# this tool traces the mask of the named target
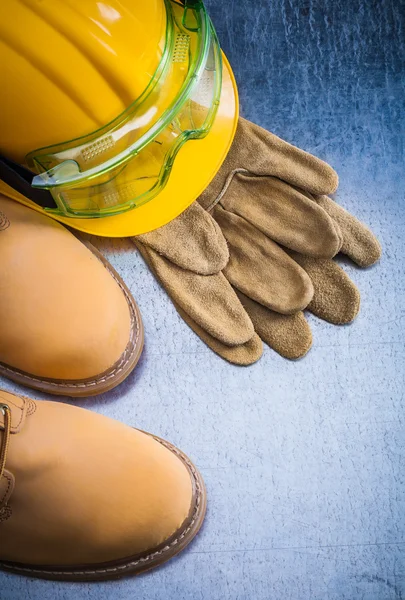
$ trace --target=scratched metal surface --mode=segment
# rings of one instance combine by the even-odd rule
[[[337,328],[310,317],[315,345],[304,361],[288,363],[267,348],[261,362],[248,369],[233,368],[212,354],[180,320],[167,298],[127,241],[97,241],[127,282],[141,306],[147,335],[145,353],[135,373],[118,389],[82,405],[166,437],[191,454],[207,481],[209,509],[205,526],[189,550],[159,570],[138,578],[94,585],[54,584],[0,574],[0,600],[124,599],[173,600],[399,600],[405,598],[405,441],[404,418],[405,363],[404,330],[405,319],[404,98],[404,0],[377,0],[322,2],[318,0],[210,0],[206,1],[238,80],[243,115],[303,148],[325,158],[338,170],[341,182],[337,200],[371,226],[382,242],[385,251],[380,265],[363,272],[346,263],[345,267],[362,292],[362,312],[352,326]],[[3,380],[7,389],[19,389]]]

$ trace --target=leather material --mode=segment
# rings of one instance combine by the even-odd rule
[[[6,470],[5,470],[0,480],[0,513],[6,506],[13,492],[15,484],[15,479],[12,473]],[[1,514],[0,517],[1,520]]]
[[[12,409],[11,416],[11,433],[18,433],[22,428],[26,418],[29,406],[28,403],[29,401],[25,398],[12,395],[4,391],[0,390],[0,404],[6,404]],[[0,411],[0,431],[4,431],[5,421],[5,415]]]
[[[0,521],[0,560],[32,565],[94,565],[116,560],[155,548],[170,538],[186,520],[192,507],[193,487],[189,472],[177,455],[149,435],[92,412],[65,404],[42,401],[36,403],[36,410],[27,416],[21,430],[12,434],[5,468],[15,476],[16,485],[8,503],[9,517]],[[18,398],[2,391],[3,403],[7,400],[13,414],[19,414]]]
[[[100,261],[70,232],[54,221],[0,195],[0,363],[38,377],[70,381],[92,378],[109,369],[120,359],[128,344],[131,332],[131,319],[127,300],[120,287]]]
[[[355,284],[332,259],[340,250],[360,266],[369,266],[379,259],[382,250],[378,241],[365,226],[325,195],[337,189],[338,176],[329,165],[240,117],[231,149],[217,175],[192,206],[179,217],[177,223],[132,239],[145,260],[170,297],[181,316],[208,346],[223,358],[235,364],[251,364],[260,358],[261,350],[257,337],[283,356],[290,359],[300,358],[307,353],[312,343],[311,329],[302,311],[306,308],[319,317],[336,324],[347,324],[356,317],[360,306],[360,295]],[[222,246],[217,229],[203,213],[205,209],[219,227],[228,246],[228,253],[223,253],[226,264],[218,270],[218,249]],[[208,244],[193,239],[203,227]]]

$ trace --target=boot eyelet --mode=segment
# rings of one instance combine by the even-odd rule
[[[10,408],[7,404],[1,403],[0,404],[0,411],[2,412],[3,416],[6,416],[6,413],[9,412],[9,413],[11,412]]]

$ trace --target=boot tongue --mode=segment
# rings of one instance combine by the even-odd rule
[[[21,430],[24,424],[27,414],[32,414],[35,409],[35,403],[28,399],[16,396],[0,389],[0,404],[5,404],[11,409],[11,434],[18,434]],[[5,470],[0,480],[0,525],[9,515],[9,511],[7,505],[13,491],[15,482],[13,474]],[[0,443],[5,426],[5,417],[0,410]],[[1,231],[1,223],[2,213],[0,213],[0,233]]]
[[[0,232],[6,229],[10,226],[10,222],[8,218],[5,214],[0,211]]]

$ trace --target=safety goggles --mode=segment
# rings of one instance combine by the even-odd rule
[[[203,138],[208,132],[214,120],[220,97],[222,68],[221,53],[214,29],[201,1],[187,1],[183,4],[173,0],[165,0],[167,19],[165,47],[159,66],[143,94],[119,117],[94,133],[60,144],[33,151],[26,158],[27,165],[32,172],[30,186],[33,193],[22,192],[49,211],[71,217],[90,218],[111,216],[133,209],[147,202],[159,193],[167,181],[175,158],[182,145],[191,139]],[[7,171],[8,177],[1,176],[19,191],[16,180],[27,179],[27,170],[3,158],[2,173]],[[10,180],[10,171],[14,169],[14,183]]]

